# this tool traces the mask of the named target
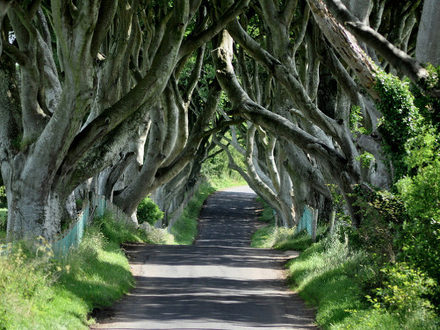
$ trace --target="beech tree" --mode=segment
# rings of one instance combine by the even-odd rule
[[[227,153],[234,147],[243,158],[245,167],[241,168],[229,157],[231,167],[237,169],[255,190],[277,210],[280,225],[292,226],[298,222],[306,204],[323,211],[332,200],[328,184],[336,184],[344,195],[355,226],[360,222],[352,196],[353,184],[366,183],[387,189],[393,182],[393,166],[384,152],[379,126],[382,116],[376,105],[381,99],[376,87],[378,75],[385,71],[410,79],[424,96],[438,99],[440,93],[426,62],[438,65],[439,36],[433,33],[440,4],[433,0],[406,2],[397,8],[392,1],[372,0],[284,0],[232,1],[200,0],[171,1],[139,0],[37,1],[0,1],[0,151],[1,171],[8,198],[8,237],[12,239],[41,235],[51,240],[71,218],[75,190],[93,178],[96,191],[105,195],[134,219],[137,204],[150,192],[164,205],[180,203],[179,191],[184,191],[186,183],[193,184],[202,163],[216,144]],[[232,109],[218,108],[221,88],[232,105]],[[215,72],[208,82],[204,77],[214,66]]]
[[[60,232],[61,224],[68,219],[66,204],[75,188],[89,178],[95,176],[118,159],[127,159],[125,153],[128,142],[139,137],[139,131],[145,131],[149,118],[156,118],[158,111],[153,110],[159,104],[160,98],[176,68],[195,50],[217,33],[244,8],[248,1],[239,1],[224,10],[215,22],[205,19],[202,25],[189,29],[196,16],[206,11],[206,4],[201,7],[202,0],[170,2],[142,1],[55,1],[2,2],[1,13],[2,53],[0,59],[1,88],[0,123],[1,140],[0,149],[2,171],[8,199],[8,235],[10,239],[41,235],[50,239]]]
[[[237,109],[235,115],[241,116],[269,131],[285,143],[280,149],[285,153],[289,146],[300,149],[309,158],[298,167],[321,172],[325,183],[337,183],[348,201],[348,206],[353,205],[350,197],[353,184],[366,182],[382,188],[389,188],[393,177],[393,166],[383,151],[381,135],[378,130],[378,122],[381,115],[374,104],[381,101],[376,88],[377,76],[385,69],[410,79],[427,95],[437,97],[438,91],[434,88],[429,88],[427,83],[433,76],[414,58],[415,34],[420,41],[420,30],[417,34],[420,3],[407,3],[398,10],[385,2],[359,1],[346,1],[348,8],[339,0],[310,0],[306,2],[288,1],[277,3],[262,0],[252,4],[252,9],[227,26],[228,31],[240,49],[236,55],[237,61],[233,64],[232,42],[225,36],[219,48],[223,51],[217,54],[218,62],[218,79]],[[261,84],[258,91],[268,87],[272,90],[273,103],[262,102],[255,88],[249,88],[249,76],[258,77],[258,69],[249,74],[242,69],[244,56],[240,54],[241,49],[268,71],[271,81],[267,86]],[[299,176],[296,180],[294,173],[290,171],[292,182],[302,182],[311,188],[313,180]],[[285,163],[298,166],[300,158],[297,153]],[[316,148],[309,148],[315,143],[327,151],[318,153]],[[355,225],[359,223],[353,208],[351,211]],[[292,194],[298,196],[301,190],[297,187]],[[374,161],[365,161],[365,157],[371,159],[369,155],[374,155]],[[274,126],[270,122],[275,116],[278,120]],[[304,144],[311,136],[316,138],[311,142]],[[255,22],[264,22],[255,29]],[[357,123],[352,123],[354,117],[358,117]],[[383,34],[387,34],[392,41],[386,39]],[[253,37],[248,33],[257,30]],[[278,210],[275,200],[272,206]],[[298,135],[292,136],[294,128]],[[321,189],[320,193],[329,194]]]

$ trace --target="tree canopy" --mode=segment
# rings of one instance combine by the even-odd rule
[[[396,191],[396,182],[409,201],[420,187],[416,178],[432,174],[438,162],[439,94],[440,37],[434,33],[440,5],[436,0],[400,2],[389,0],[254,0],[118,1],[114,0],[56,1],[0,1],[0,151],[1,171],[8,202],[8,238],[13,239],[40,235],[52,240],[70,222],[76,211],[75,200],[92,191],[104,195],[135,219],[137,205],[149,194],[157,197],[165,208],[181,202],[182,193],[197,182],[203,162],[219,152],[226,152],[230,168],[235,170],[276,210],[279,224],[290,227],[297,224],[306,205],[313,207],[325,218],[334,205],[333,186],[344,196],[353,225],[358,228],[363,220],[355,187]]]

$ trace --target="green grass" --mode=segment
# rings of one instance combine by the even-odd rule
[[[175,244],[186,245],[191,245],[194,241],[197,235],[198,231],[198,218],[202,207],[205,201],[216,189],[209,183],[202,183],[196,192],[193,197],[185,208],[181,216],[174,224],[171,229],[171,233],[174,237]]]
[[[263,210],[258,220],[267,224],[260,228],[253,234],[251,244],[252,247],[263,248],[272,248],[280,250],[288,250],[303,251],[309,247],[312,243],[311,237],[305,232],[295,233],[295,228],[289,228],[277,227],[275,224],[274,213],[272,208],[264,201],[260,198],[256,199],[262,204]],[[326,226],[319,226],[317,232],[318,237],[326,231]]]
[[[337,235],[324,237],[325,227],[319,226],[317,235],[321,240],[316,243],[312,243],[309,235],[305,233],[294,234],[293,229],[275,228],[272,210],[263,202],[264,210],[259,220],[268,224],[255,232],[252,238],[252,246],[285,250],[303,251],[298,258],[293,259],[287,264],[288,272],[288,281],[292,290],[298,292],[307,304],[316,308],[316,322],[322,329],[438,329],[438,320],[422,308],[406,314],[402,317],[394,311],[389,311],[382,308],[375,308],[366,299],[367,292],[366,288],[376,281],[379,270],[372,260],[373,258],[365,252],[349,249],[346,242],[341,242]]]
[[[368,270],[369,259],[366,253],[349,251],[345,244],[335,240],[329,243],[329,239],[310,245],[298,258],[291,260],[288,264],[290,288],[298,293],[306,302],[316,307],[316,320],[318,325],[325,329],[401,329],[402,327],[397,317],[384,310],[373,309],[366,301],[363,289],[363,283],[368,280],[374,274]]]
[[[7,209],[5,208],[0,208],[0,242],[5,239],[6,235],[6,231],[7,215]]]
[[[127,241],[142,242],[146,237],[139,231],[132,228],[121,228],[121,224],[107,216],[96,221],[92,226],[87,229],[85,236],[79,247],[72,251],[66,259],[61,262],[53,262],[53,255],[47,244],[41,243],[26,253],[16,244],[8,257],[0,257],[0,329],[86,329],[94,321],[88,316],[94,308],[99,308],[110,305],[133,287],[134,283],[127,259],[120,249],[120,243]]]
[[[278,227],[272,222],[263,227],[259,228],[252,236],[251,246],[259,248],[273,248],[279,250],[288,250],[303,251],[309,247],[312,243],[311,237],[305,232],[295,233],[295,228],[288,228]],[[320,226],[317,231],[318,235],[322,234],[326,230],[326,226]]]
[[[93,226],[99,228],[99,229],[109,241],[113,242],[119,245],[125,242],[150,242],[149,238],[146,232],[141,230],[138,230],[134,224],[128,224],[123,222],[119,222],[114,220],[112,214],[106,213],[103,217],[95,218]]]

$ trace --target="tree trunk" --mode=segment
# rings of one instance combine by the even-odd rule
[[[436,0],[425,0],[424,2],[422,16],[418,33],[417,38],[416,53],[416,57],[419,62],[426,63],[430,63],[436,66],[440,66],[440,35],[438,31],[440,31],[440,1]]]
[[[61,192],[51,189],[51,185],[47,184],[44,188],[25,183],[20,179],[21,171],[17,171],[17,162],[14,162],[14,168],[9,172],[10,176],[6,178],[5,182],[8,204],[7,238],[9,242],[16,239],[28,239],[41,236],[51,241],[60,232],[62,223],[69,219],[68,213],[66,208],[67,196]],[[44,175],[44,173],[39,173],[35,175]]]

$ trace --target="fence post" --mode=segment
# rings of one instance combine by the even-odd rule
[[[318,215],[319,211],[318,209],[313,208],[312,211],[313,218],[312,219],[312,232],[311,234],[312,242],[316,242],[317,230]]]

